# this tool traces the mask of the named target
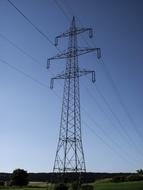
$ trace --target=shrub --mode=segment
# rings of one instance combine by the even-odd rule
[[[143,175],[133,174],[128,176],[127,176],[126,180],[129,181],[139,181],[143,180]]]
[[[22,169],[18,169],[14,170],[11,176],[12,184],[12,185],[17,186],[22,186],[20,187],[28,185],[28,175],[27,171],[26,171]]]
[[[81,186],[81,190],[93,190],[94,189],[93,185],[87,184],[82,184]]]
[[[64,183],[58,183],[60,184],[56,184],[54,187],[54,190],[68,190],[68,186]]]
[[[113,177],[111,181],[114,182],[122,182],[126,181],[126,180],[125,176],[117,176]]]
[[[4,186],[5,185],[4,181],[0,181],[0,186]]]
[[[137,170],[137,172],[138,174],[142,174],[143,176],[143,169],[141,169]]]
[[[79,183],[75,181],[76,182],[71,183],[70,188],[70,190],[77,190],[79,186]]]
[[[54,190],[55,187],[54,184],[51,184],[47,183],[47,189],[45,190]]]
[[[10,181],[5,181],[4,186],[8,187],[11,186],[12,186],[12,180],[8,180]]]

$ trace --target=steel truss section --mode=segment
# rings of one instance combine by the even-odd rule
[[[81,125],[80,101],[79,81],[79,77],[89,74],[92,74],[92,82],[95,82],[95,71],[88,71],[84,69],[80,70],[78,63],[78,56],[95,51],[98,59],[101,57],[101,53],[100,48],[79,48],[77,44],[77,35],[78,35],[84,32],[89,32],[89,37],[92,37],[92,28],[77,28],[75,22],[75,18],[73,17],[71,25],[68,31],[60,35],[55,38],[55,45],[58,46],[58,39],[64,37],[68,37],[68,49],[60,53],[55,56],[48,59],[47,64],[47,68],[49,68],[51,60],[60,59],[67,59],[66,68],[64,72],[52,78],[51,77],[51,82],[50,87],[53,88],[54,80],[57,79],[64,79],[64,87],[63,98],[61,118],[60,129],[58,144],[55,159],[53,170],[55,172],[85,172],[86,170],[85,161],[82,142]]]

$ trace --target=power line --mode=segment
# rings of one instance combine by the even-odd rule
[[[68,21],[70,21],[70,19],[66,12],[65,11],[57,0],[54,0],[54,1],[56,5],[61,11]]]
[[[130,141],[130,135],[129,137],[128,133],[125,128],[121,121],[112,109],[109,103],[106,99],[105,97],[101,92],[97,85],[96,84],[96,88],[97,92],[104,102],[112,115],[116,120],[119,125],[123,131],[123,134],[127,135],[125,136],[128,137],[129,143]]]
[[[121,121],[112,109],[110,105],[106,99],[97,86],[96,87],[97,91],[99,94],[101,98],[102,96],[102,98],[110,111],[114,117],[117,121],[117,122],[123,131],[125,135],[126,135],[128,139],[132,146],[133,144],[135,148],[135,149],[139,154],[142,158],[143,157],[143,153],[141,152],[136,144],[132,138],[129,134],[125,127],[124,126]]]
[[[104,65],[103,69],[106,74],[107,75],[111,85],[114,90],[114,92],[115,92],[118,99],[120,103],[120,104],[122,107],[127,117],[135,131],[138,136],[142,141],[142,136],[139,130],[138,129],[138,128],[134,120],[130,114],[126,106],[120,93],[110,73],[106,65],[104,64],[102,65]],[[103,59],[101,59],[102,63],[104,63]]]
[[[109,121],[110,121],[113,126],[117,124],[119,122],[115,123],[114,123],[112,119],[108,116],[107,112],[104,110],[100,104],[96,99],[90,92],[90,90],[86,87],[85,86],[83,82],[82,84],[85,89],[86,93],[88,93],[91,98],[90,97],[90,101],[92,98],[93,100],[101,111],[106,117],[108,120]],[[115,117],[116,120],[118,121],[116,117],[116,116],[115,114],[114,116],[114,111],[113,111],[108,103],[103,95],[101,94],[101,90],[100,92],[100,97],[104,98],[105,99],[103,99],[107,106],[113,117]],[[120,128],[116,128],[122,137],[123,134],[125,133],[122,134],[120,130],[118,130]]]
[[[87,116],[89,117],[93,124],[101,130],[106,137],[107,135],[107,137],[110,141],[110,143],[111,141],[113,145],[114,144],[120,149],[121,148],[120,144],[118,144],[115,140],[114,141],[108,133],[106,133],[106,132],[102,126],[103,125],[100,125],[96,120],[95,122],[95,118],[94,120],[89,113],[82,107],[82,108]],[[127,152],[124,153],[127,155]],[[140,154],[139,151],[138,153]]]
[[[0,37],[6,41],[12,46],[17,49],[22,53],[33,61],[35,62],[33,63],[36,63],[42,67],[45,68],[45,65],[44,67],[40,61],[39,61],[34,57],[27,52],[16,44],[16,43],[10,40],[4,35],[0,33]]]
[[[45,69],[45,66],[37,59],[28,52],[19,46],[14,42],[7,38],[7,37],[0,33],[0,37],[6,41],[12,46],[18,50],[24,55],[26,56],[33,61],[34,65],[36,63],[37,64],[41,67]],[[49,72],[53,75],[52,71]]]
[[[117,151],[115,150],[117,149],[115,149],[111,146],[110,145],[110,144],[106,142],[104,138],[103,138],[95,132],[95,131],[91,126],[90,128],[90,124],[89,126],[84,120],[83,124],[84,123],[87,128],[88,126],[88,130],[89,128],[92,133],[93,134],[105,145],[113,152],[116,152],[117,155],[123,160],[128,163],[129,161],[132,165],[133,163],[135,167],[137,165],[135,164],[136,162],[131,161],[133,160],[128,159],[121,154]],[[126,152],[125,155],[127,155]]]
[[[49,35],[47,35],[34,24],[22,11],[18,8],[16,6],[12,1],[8,0],[7,0],[11,5],[12,6],[26,19],[24,20],[28,20],[26,21],[31,24],[35,30],[39,32],[51,45],[55,47],[55,45],[54,44],[48,36]],[[60,51],[60,49],[56,47],[57,50]]]
[[[8,39],[7,37],[0,33],[0,37],[6,41],[12,46],[18,50],[33,61],[34,65],[36,63],[37,64],[43,68],[45,69],[45,65],[44,67],[43,64],[29,53],[20,47],[14,42]],[[53,72],[50,70],[49,72],[53,75]]]
[[[109,110],[114,118],[116,119],[117,123],[120,127],[123,132],[123,134],[120,131],[119,128],[116,128],[122,137],[124,133],[124,135],[128,138],[129,142],[128,144],[130,148],[131,145],[134,145],[135,149],[142,158],[143,156],[143,155],[141,151],[140,151],[138,147],[128,133],[121,121],[112,109],[110,105],[103,94],[101,92],[97,85],[96,84],[96,89],[99,95],[103,100]],[[93,99],[96,103],[100,109],[108,119],[114,125],[113,121],[110,119],[105,111],[100,105],[98,101],[96,101],[95,97],[92,95],[87,87],[86,88],[83,82],[82,84],[84,87],[86,91],[89,95],[91,98],[89,99]],[[88,114],[88,112],[85,114],[89,115],[87,116],[90,117],[94,124],[95,123],[97,127],[98,125],[98,128],[102,130],[104,134],[106,134],[104,130],[101,125],[100,125],[92,119],[91,115]],[[110,136],[109,138],[111,139]],[[115,145],[115,140],[114,143]]]
[[[27,78],[28,78],[41,86],[46,88],[50,90],[49,86],[45,83],[44,83],[30,75],[20,69],[15,66],[14,66],[8,62],[0,58],[0,62],[6,65],[13,70],[17,71],[18,72]],[[53,91],[55,96],[58,98],[59,98],[59,95],[54,91]]]
[[[86,93],[90,95],[90,98],[91,96],[90,101],[91,99],[92,98],[95,103],[103,114],[105,115],[109,122],[111,122],[111,123],[113,126],[117,124],[112,121],[114,120],[112,120],[104,109],[99,102],[100,101],[96,101],[98,100],[94,97],[96,96],[93,96],[89,89],[90,88],[87,88],[84,84],[83,82],[82,84],[84,88]]]

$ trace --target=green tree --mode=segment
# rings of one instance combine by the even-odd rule
[[[26,186],[27,186],[28,182],[28,175],[27,171],[26,171],[22,169],[15,169],[12,174],[11,176],[12,184],[12,185],[17,186],[21,186],[19,187]]]
[[[138,171],[137,169],[137,173],[143,175],[143,169],[139,169]]]

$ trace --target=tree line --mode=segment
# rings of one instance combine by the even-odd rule
[[[72,182],[78,180],[76,179],[80,179],[80,180],[88,183],[89,182],[94,182],[96,180],[107,178],[112,178],[118,176],[128,176],[132,174],[130,173],[96,173],[92,172],[80,173],[73,173],[75,172],[69,173],[65,173],[67,174],[61,173],[54,173],[50,172],[52,173],[28,173],[28,180],[31,181],[37,181],[55,183],[60,181],[64,178],[65,181],[68,182]],[[0,181],[9,181],[11,178],[12,174],[8,173],[0,173]]]

